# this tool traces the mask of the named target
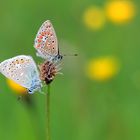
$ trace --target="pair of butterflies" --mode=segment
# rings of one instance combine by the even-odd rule
[[[10,79],[11,79],[20,85],[28,89],[28,91],[30,94],[36,92],[34,91],[40,90],[42,86],[37,67],[35,62],[31,56],[21,55],[14,57],[6,60],[0,63],[0,72],[5,76]],[[34,46],[34,47],[37,51],[37,56],[39,56],[44,59],[52,63],[56,63],[60,61],[62,58],[62,57],[59,53],[58,43],[55,31],[50,21],[48,20],[44,22],[39,29],[35,39]]]

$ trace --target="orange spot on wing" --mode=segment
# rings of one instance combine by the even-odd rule
[[[39,44],[41,41],[41,39],[38,39]]]
[[[20,60],[20,64],[24,63],[25,62],[22,58],[22,60]]]
[[[44,37],[41,35],[37,38],[42,39]]]
[[[35,47],[38,48],[40,47],[40,44],[39,44]]]
[[[45,35],[43,31],[41,34],[43,37]]]
[[[45,33],[48,35],[51,33],[48,31]]]

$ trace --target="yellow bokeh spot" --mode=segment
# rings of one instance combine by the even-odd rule
[[[21,86],[12,80],[8,79],[7,78],[7,83],[10,88],[14,91],[19,94],[26,94],[27,93],[27,89]]]
[[[86,72],[88,77],[91,79],[99,81],[102,81],[110,79],[116,75],[118,73],[119,69],[119,64],[117,60],[118,59],[116,59],[112,57],[104,57],[106,58],[102,58],[94,59],[92,60],[88,63]]]
[[[83,21],[85,25],[86,26],[90,29],[94,30],[98,30],[102,28],[104,26],[105,22],[105,15],[102,9],[101,9],[97,7],[92,6],[94,7],[90,7],[85,10],[83,17]]]
[[[111,1],[106,4],[106,15],[109,20],[115,23],[120,24],[128,22],[128,21],[132,20],[132,19],[135,15],[135,7],[133,3],[131,2],[133,1],[125,0],[113,0],[115,1]]]

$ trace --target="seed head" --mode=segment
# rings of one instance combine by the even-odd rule
[[[51,83],[58,72],[59,70],[57,65],[56,67],[56,64],[49,61],[45,61],[44,63],[39,65],[40,73],[40,78],[43,82],[44,80],[47,85]]]

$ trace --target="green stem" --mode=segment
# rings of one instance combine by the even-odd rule
[[[46,124],[47,122],[46,127],[46,134],[47,140],[51,140],[50,135],[50,85],[49,83],[47,92],[46,97]]]

